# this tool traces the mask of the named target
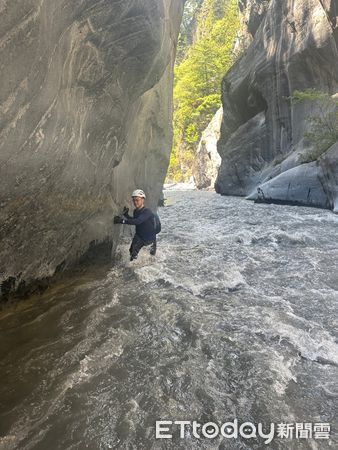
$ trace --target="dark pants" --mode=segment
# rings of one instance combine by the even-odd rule
[[[130,254],[130,259],[131,261],[137,258],[138,254],[142,247],[151,245],[150,252],[151,256],[156,254],[156,238],[152,241],[146,241],[142,240],[136,233],[133,239],[129,250]]]

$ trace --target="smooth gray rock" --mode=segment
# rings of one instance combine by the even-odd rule
[[[171,148],[172,80],[174,55],[184,0],[64,0],[60,2],[53,0],[11,0],[0,5],[0,65],[1,69],[0,102],[0,218],[1,224],[0,277],[2,295],[17,289],[24,291],[34,280],[47,278],[77,262],[86,252],[101,243],[100,251],[107,250],[117,242],[120,228],[112,226],[112,219],[130,199],[130,192],[138,186],[148,193],[148,206],[155,207],[162,188]]]
[[[301,173],[305,184],[303,189],[294,190],[295,200],[303,203],[307,185],[312,186],[314,172],[300,167],[298,171],[289,170],[301,164],[299,155],[311,149],[303,136],[309,126],[308,118],[317,112],[312,102],[297,103],[291,102],[289,98],[295,90],[303,90],[312,88],[332,94],[338,92],[338,38],[336,2],[315,0],[292,0],[264,2],[268,9],[264,9],[261,1],[239,1],[253,38],[252,43],[224,78],[222,84],[222,101],[224,112],[218,149],[223,161],[216,182],[216,189],[220,194],[243,195],[251,195],[262,184],[276,177],[280,177],[283,171],[291,171],[285,176],[275,182],[279,185],[282,179],[287,185],[276,190],[269,189],[269,195],[287,193],[290,176],[297,176]],[[324,207],[331,202],[327,198],[320,195],[315,198]],[[329,196],[327,187],[323,191]],[[310,177],[307,184],[305,177]],[[294,187],[297,183],[291,180]]]
[[[235,41],[233,52],[236,58],[246,51],[252,42],[258,28],[265,15],[268,6],[268,2],[264,0],[238,0],[238,4],[241,17],[241,26],[237,33],[237,37]]]
[[[242,23],[246,31],[247,35],[250,35],[252,39],[255,35],[266,13],[268,6],[268,1],[264,0],[239,0],[238,2],[240,11],[242,16]]]
[[[246,195],[248,191],[253,188],[265,178],[262,172],[264,168],[266,159],[266,148],[264,144],[267,138],[266,122],[264,113],[259,113],[237,129],[231,136],[225,146],[221,148],[222,152],[222,162],[215,185],[216,192],[221,193],[225,192],[229,195]],[[229,164],[223,164],[226,159]],[[243,162],[249,157],[250,161]]]
[[[325,190],[328,200],[330,204],[330,208],[336,213],[338,213],[338,143],[336,143],[317,161],[321,169],[318,174],[320,182]]]
[[[317,161],[293,167],[274,177],[269,181],[262,184],[249,195],[246,199],[262,202],[286,203],[291,204],[329,208],[338,214],[338,143],[336,143],[321,157]]]
[[[248,199],[263,202],[269,202],[311,206],[316,207],[325,207],[329,208],[330,204],[319,177],[320,168],[318,168],[317,162],[313,162],[300,165],[289,170],[260,185],[255,193],[247,197]]]
[[[223,112],[221,107],[216,113],[206,129],[205,129],[199,142],[194,162],[193,173],[194,182],[197,188],[200,189],[213,188],[221,162],[221,158],[217,151],[217,144],[220,134],[220,129]]]

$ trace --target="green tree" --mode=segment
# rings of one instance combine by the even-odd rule
[[[220,96],[221,82],[222,78],[234,62],[235,56],[233,51],[240,24],[237,0],[205,0],[197,13],[197,24],[194,43],[186,51],[184,59],[178,62],[175,68],[174,103],[174,139],[173,150],[168,173],[168,180],[183,181],[189,179],[195,152],[202,132],[206,127],[221,104]]]

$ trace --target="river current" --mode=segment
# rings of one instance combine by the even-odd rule
[[[159,210],[162,226],[156,257],[151,257],[144,248],[134,263],[128,261],[129,237],[125,237],[118,250],[115,266],[96,268],[53,287],[37,299],[30,299],[3,311],[0,316],[0,449],[120,449],[332,449],[338,447],[338,217],[329,211],[298,207],[256,204],[239,198],[217,196],[214,192],[182,191],[165,191],[167,206]],[[261,436],[224,437],[221,433],[211,439],[202,435],[195,437],[190,424],[184,425],[182,437],[178,425],[166,425],[172,438],[156,439],[156,421],[183,421],[222,424],[236,419],[239,423],[263,424],[266,430],[272,424],[288,424],[293,433],[287,437],[275,436],[267,445]],[[314,434],[314,425],[331,424],[329,440]],[[296,428],[307,430],[305,425],[311,428],[312,437],[296,435]]]

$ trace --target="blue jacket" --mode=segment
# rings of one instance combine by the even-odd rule
[[[128,215],[125,216],[124,223],[130,225],[136,225],[136,234],[144,241],[155,241],[156,237],[154,222],[154,213],[149,209],[144,207],[141,209],[135,209],[133,213],[133,218]]]

